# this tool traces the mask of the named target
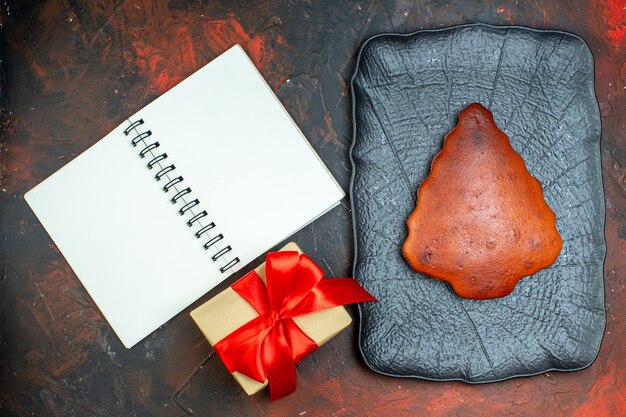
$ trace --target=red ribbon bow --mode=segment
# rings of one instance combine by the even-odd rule
[[[237,371],[261,383],[267,379],[270,387],[270,398],[274,400],[290,394],[296,390],[296,373],[295,364],[319,346],[299,328],[292,318],[317,311],[346,304],[376,300],[360,286],[355,280],[347,278],[323,279],[323,271],[306,255],[291,251],[268,253],[266,260],[266,286],[254,270],[244,276],[231,287],[257,311],[259,316],[234,331],[213,346],[231,373]]]

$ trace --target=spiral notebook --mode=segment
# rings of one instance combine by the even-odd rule
[[[26,194],[26,200],[125,346],[133,346],[223,280],[338,204],[343,192],[240,46],[236,45],[129,118],[105,137]]]

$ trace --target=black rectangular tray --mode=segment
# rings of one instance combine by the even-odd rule
[[[581,37],[561,32],[475,24],[436,30],[426,30],[407,35],[385,34],[369,39],[361,48],[352,84],[354,137],[351,152],[353,167],[351,195],[355,241],[354,277],[381,302],[361,305],[359,345],[366,363],[375,371],[389,375],[440,380],[461,380],[473,383],[487,382],[557,370],[578,370],[591,364],[597,355],[605,326],[603,263],[605,253],[603,188],[600,167],[600,115],[594,91],[594,63],[589,49]],[[547,202],[557,215],[557,226],[565,243],[555,265],[521,281],[511,295],[498,299],[479,301],[459,298],[447,284],[412,271],[399,250],[407,234],[405,220],[415,205],[414,197],[418,186],[428,174],[433,157],[441,149],[443,138],[455,125],[459,111],[474,101],[491,109],[495,120],[524,159],[531,174],[541,182]]]

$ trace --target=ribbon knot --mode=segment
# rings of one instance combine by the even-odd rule
[[[271,311],[267,318],[266,322],[268,326],[273,326],[276,324],[277,320],[280,320],[280,318],[279,314],[274,311]]]
[[[237,371],[261,383],[267,380],[270,387],[270,398],[274,400],[290,394],[296,389],[296,373],[295,364],[319,347],[317,343],[301,330],[294,321],[294,317],[337,306],[366,301],[376,301],[354,279],[345,278],[323,279],[323,270],[306,255],[291,251],[269,253],[266,258],[266,281],[265,285],[254,269],[230,287],[249,303],[257,312],[259,316],[237,329],[215,344],[214,348],[231,373]]]

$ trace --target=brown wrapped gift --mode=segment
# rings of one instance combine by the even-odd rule
[[[193,319],[199,327],[206,338],[212,346],[232,332],[259,315],[250,304],[229,287],[190,313]],[[325,343],[344,329],[352,322],[351,318],[343,306],[339,306],[300,316],[294,318],[295,323],[313,340],[320,346]],[[238,372],[232,374],[248,395],[255,394],[267,385],[267,381],[260,383]],[[295,243],[291,242],[284,246],[280,251],[295,251],[303,253]],[[255,269],[258,275],[265,281],[265,262]]]

